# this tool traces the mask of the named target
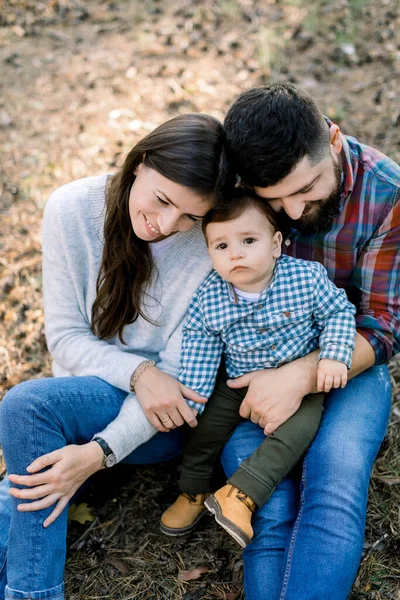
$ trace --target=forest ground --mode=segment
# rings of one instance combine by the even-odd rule
[[[1,0],[0,5],[0,328],[0,395],[22,380],[51,375],[50,361],[45,342],[41,297],[40,228],[42,211],[51,190],[73,179],[115,170],[136,141],[161,122],[177,114],[191,111],[209,113],[222,120],[231,101],[243,90],[273,81],[290,80],[312,93],[323,111],[346,133],[376,147],[400,163],[400,15],[399,0],[179,0],[86,0]],[[176,495],[176,461],[166,465],[151,467],[118,467],[94,483],[86,497],[90,510],[83,505],[71,517],[66,582],[69,599],[243,599],[241,551],[210,519],[205,519],[193,535],[180,539],[167,539],[158,532],[159,515]],[[400,362],[393,358],[390,367],[393,384],[393,409],[389,428],[374,469],[370,490],[364,555],[351,599],[400,599]]]

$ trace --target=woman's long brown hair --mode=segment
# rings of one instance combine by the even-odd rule
[[[144,310],[142,299],[153,272],[153,262],[148,243],[137,237],[132,228],[129,212],[129,194],[135,178],[135,169],[142,162],[170,180],[188,188],[215,205],[222,202],[234,184],[235,176],[226,159],[224,129],[217,119],[205,114],[184,114],[176,117],[161,125],[134,146],[127,156],[121,169],[109,181],[106,191],[106,212],[104,228],[104,242],[102,258],[96,289],[97,295],[92,307],[92,330],[100,339],[109,339],[117,335],[123,343],[123,326],[132,323],[140,316],[148,320]]]

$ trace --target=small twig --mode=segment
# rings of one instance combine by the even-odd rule
[[[111,533],[105,538],[107,541],[113,538],[113,537],[123,522],[127,511],[126,507],[125,509],[123,509],[122,513],[115,526]]]
[[[83,533],[70,547],[70,549],[76,549],[80,543],[80,542],[84,540],[92,529],[99,523],[99,519],[96,517],[92,523],[90,525]]]
[[[374,550],[378,545],[389,537],[389,534],[385,533],[385,534],[372,544],[368,550],[367,551],[362,561],[363,563],[367,560]]]

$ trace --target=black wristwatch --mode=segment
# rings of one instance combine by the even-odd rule
[[[103,461],[103,466],[106,468],[110,468],[115,465],[117,461],[116,457],[114,453],[105,441],[100,437],[94,437],[91,441],[96,441],[100,446],[102,449],[104,454]]]

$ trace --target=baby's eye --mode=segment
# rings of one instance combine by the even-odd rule
[[[217,251],[218,250],[223,250],[227,248],[228,247],[226,243],[221,243],[216,246]]]
[[[243,241],[244,244],[251,244],[255,242],[256,240],[254,238],[250,237],[246,238]]]

